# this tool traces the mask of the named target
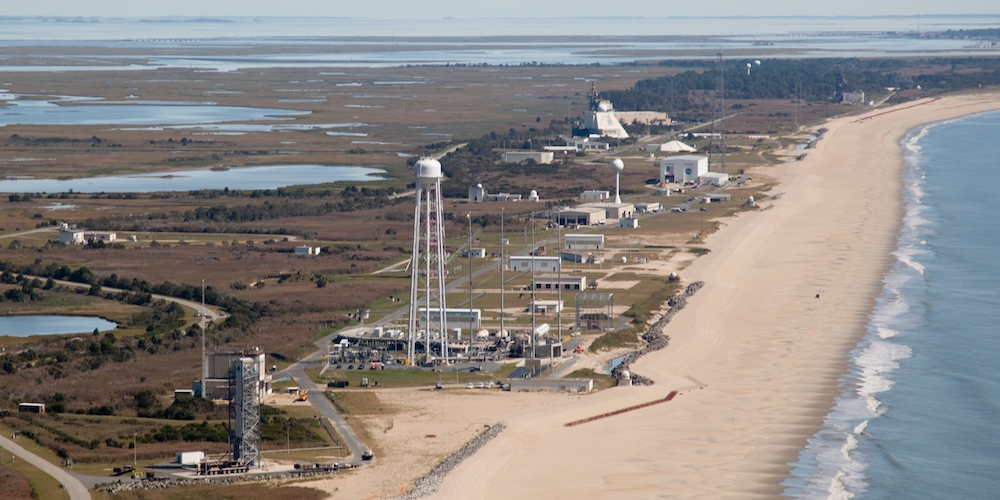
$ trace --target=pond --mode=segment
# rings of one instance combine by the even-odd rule
[[[215,123],[233,121],[280,120],[309,114],[309,111],[298,111],[283,109],[219,106],[209,102],[190,102],[170,103],[157,101],[101,104],[99,99],[70,96],[58,96],[45,100],[19,99],[17,94],[1,93],[0,100],[7,101],[8,106],[0,108],[0,126],[17,124],[24,125],[170,125]],[[59,104],[80,101],[94,103],[69,105]]]
[[[386,173],[382,169],[354,166],[303,165],[281,165],[273,166],[234,167],[227,170],[204,169],[94,177],[73,179],[37,179],[20,177],[0,179],[0,193],[60,193],[64,192],[85,193],[124,193],[179,192],[207,189],[254,190],[345,181],[369,181],[378,180],[377,174]]]
[[[85,333],[92,333],[95,328],[102,332],[117,329],[116,323],[97,317],[49,315],[26,315],[24,316],[0,316],[0,336],[23,337],[38,335]]]

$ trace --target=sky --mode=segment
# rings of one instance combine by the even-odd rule
[[[603,15],[631,17],[637,16],[660,17],[676,15],[699,16],[786,16],[797,15],[824,16],[837,15],[860,16],[956,14],[1000,14],[1000,2],[993,0],[885,0],[878,2],[867,0],[842,0],[835,2],[823,2],[796,0],[769,0],[754,2],[742,0],[715,0],[711,2],[656,0],[631,0],[616,8],[614,3],[603,0],[554,1],[548,0],[511,0],[486,2],[465,0],[370,0],[362,1],[340,0],[173,0],[168,2],[143,0],[35,0],[22,2],[8,1],[0,11],[0,16],[86,16],[109,17],[220,16],[324,16],[378,19],[439,19],[443,17],[480,18],[531,16],[554,17],[595,17]]]

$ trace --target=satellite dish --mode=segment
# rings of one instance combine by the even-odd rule
[[[755,60],[754,63],[755,65],[759,66],[761,65],[761,61],[759,60]]]

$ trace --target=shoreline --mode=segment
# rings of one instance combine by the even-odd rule
[[[836,118],[818,126],[830,129],[803,161],[768,167],[767,172],[780,180],[774,209],[734,219],[707,241],[712,253],[695,261],[682,275],[687,282],[702,280],[707,285],[665,330],[672,345],[637,361],[634,371],[658,382],[653,386],[612,389],[572,403],[531,412],[507,420],[508,430],[461,465],[443,483],[435,498],[496,498],[550,494],[589,498],[609,496],[699,498],[780,496],[801,449],[821,427],[841,389],[837,380],[849,369],[849,353],[863,337],[885,277],[893,265],[903,216],[903,139],[911,130],[928,124],[1000,108],[998,96],[983,93],[917,101],[856,116]],[[565,422],[660,398],[673,389],[680,394],[669,403],[566,430]]]

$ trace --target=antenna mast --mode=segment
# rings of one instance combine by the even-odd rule
[[[709,150],[709,170],[726,173],[725,156],[726,149],[724,120],[725,114],[725,102],[724,95],[725,91],[724,80],[723,55],[720,51],[717,55],[717,85],[715,93],[715,103],[711,130]]]

